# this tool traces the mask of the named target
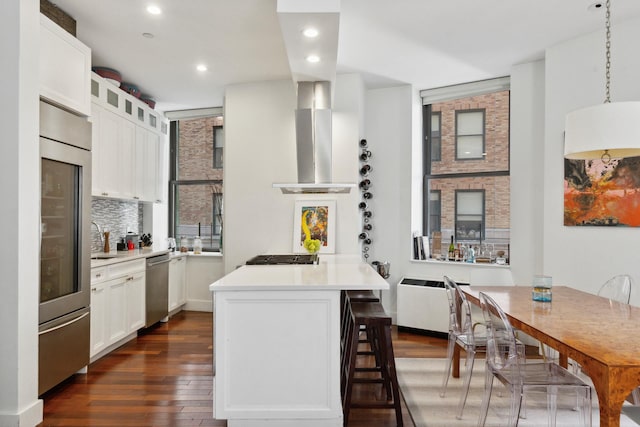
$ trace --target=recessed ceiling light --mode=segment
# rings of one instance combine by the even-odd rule
[[[150,33],[144,32],[146,33],[142,33],[142,36],[146,38],[154,38],[154,35],[151,33]]]
[[[320,57],[316,55],[310,55],[306,57],[307,62],[314,63],[316,63],[320,61]]]
[[[198,64],[200,65],[197,65],[196,69],[201,72],[207,71],[207,66],[203,64]]]
[[[303,35],[309,38],[313,38],[317,37],[319,33],[317,29],[310,27],[303,30]]]
[[[162,13],[162,10],[157,6],[153,5],[149,5],[147,8],[147,12],[154,15],[158,15]]]
[[[588,6],[588,10],[595,11],[597,11],[603,8],[604,7],[604,3],[600,1],[597,1]]]

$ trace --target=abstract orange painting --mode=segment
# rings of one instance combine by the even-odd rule
[[[612,159],[608,162],[601,160],[573,160],[565,159],[564,168],[564,225],[571,226],[627,226],[636,227],[640,226],[640,157],[629,157],[631,158]]]

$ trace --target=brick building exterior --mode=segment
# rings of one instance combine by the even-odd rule
[[[223,128],[223,117],[206,117],[197,119],[179,120],[178,125],[178,147],[177,180],[190,182],[178,186],[176,201],[178,211],[176,219],[176,237],[193,237],[200,234],[204,247],[217,249],[220,235],[221,219],[218,208],[214,204],[222,205],[222,184],[223,174],[222,163],[214,165],[215,149],[215,130]],[[218,159],[222,158],[221,153],[217,153]],[[193,181],[215,181],[197,183]]]
[[[483,95],[431,104],[431,112],[440,116],[439,125],[440,157],[432,157],[429,184],[429,190],[439,196],[440,209],[439,228],[442,233],[443,254],[450,241],[450,236],[456,231],[456,190],[484,190],[484,231],[483,242],[494,243],[498,249],[506,249],[509,239],[510,217],[509,138],[509,90]],[[481,159],[456,159],[456,112],[471,110],[484,112],[484,150]],[[479,238],[455,239],[463,243],[480,244]]]

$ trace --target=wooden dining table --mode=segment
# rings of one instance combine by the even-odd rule
[[[568,287],[553,285],[551,302],[537,302],[532,300],[532,288],[528,286],[461,286],[462,290],[470,302],[480,306],[479,297],[481,291],[492,297],[505,312],[513,326],[559,352],[561,364],[566,366],[568,358],[575,360],[592,380],[599,402],[601,427],[620,426],[620,416],[623,402],[640,383],[640,308],[628,304],[615,302],[605,298]],[[459,349],[457,345],[454,357],[454,374],[459,374]]]

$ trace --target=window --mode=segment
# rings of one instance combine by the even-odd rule
[[[456,160],[471,159],[482,159],[484,151],[484,134],[485,114],[484,110],[468,110],[466,111],[456,111]]]
[[[200,236],[204,251],[219,251],[223,225],[222,221],[223,205],[223,187],[222,150],[224,139],[222,115],[184,118],[171,121],[170,128],[171,157],[170,170],[170,191],[169,202],[170,208],[169,235],[176,238],[179,243],[182,237],[187,238],[188,246],[192,248],[194,236]]]
[[[508,251],[510,234],[509,107],[509,77],[422,91],[424,130],[424,145],[423,232],[431,236],[434,231],[441,231],[443,245],[440,251],[445,254],[452,235],[458,243],[475,246],[487,243],[493,244],[496,250]]]
[[[432,235],[433,232],[441,231],[441,194],[440,190],[433,190],[429,192],[429,235]]]
[[[431,140],[430,147],[431,145],[431,161],[440,161],[441,159],[441,116],[440,112],[434,112],[431,116],[430,120],[431,126],[430,130]]]
[[[213,144],[214,148],[213,167],[216,168],[223,168],[223,158],[224,136],[223,126],[214,126],[213,131]]]
[[[455,223],[455,238],[457,241],[466,240],[482,240],[484,233],[484,190],[456,190]]]

